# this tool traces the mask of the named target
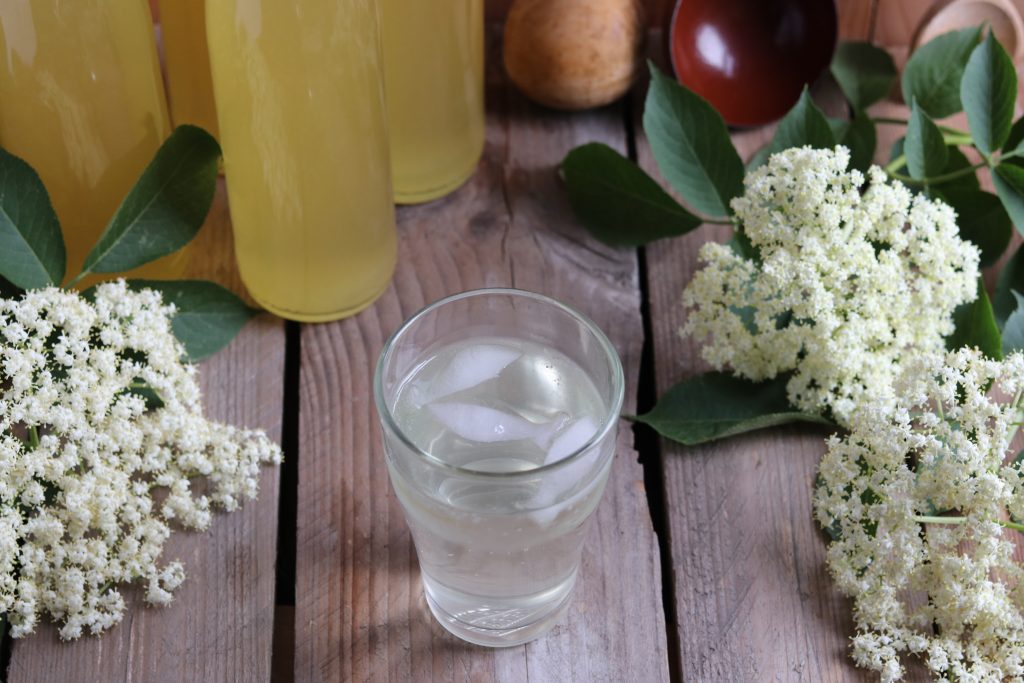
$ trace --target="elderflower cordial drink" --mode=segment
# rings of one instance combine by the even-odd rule
[[[207,0],[206,28],[237,259],[241,276],[252,296],[269,311],[289,319],[312,322],[346,318],[371,304],[387,286],[396,262],[397,243],[391,181],[377,3],[369,0]]]
[[[582,316],[550,299],[514,290],[484,290],[458,295],[433,305],[406,323],[388,343],[379,363],[375,390],[384,428],[390,477],[415,540],[427,601],[434,615],[450,631],[468,641],[491,646],[515,645],[537,638],[553,626],[568,607],[577,576],[583,540],[610,471],[622,391],[621,366],[606,337]]]
[[[425,202],[442,196],[454,190],[472,175],[483,149],[485,132],[483,75],[484,67],[484,0],[382,0],[382,37],[390,129],[390,142],[395,201],[402,203]]]

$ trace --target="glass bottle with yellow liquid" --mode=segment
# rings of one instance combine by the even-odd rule
[[[201,127],[217,137],[217,122],[209,60],[205,23],[205,0],[159,0],[160,23],[163,42],[171,118],[174,125],[191,124]]]
[[[386,287],[395,266],[396,242],[376,0],[207,0],[207,35],[238,264],[243,281],[256,301],[280,316],[300,321],[324,321],[348,316],[368,306]]]
[[[425,202],[451,192],[472,176],[480,157],[484,142],[483,72],[484,68],[483,0],[383,0],[383,36],[395,199],[400,203]]]
[[[76,276],[87,254],[126,195],[170,131],[166,105],[147,0],[1,0],[0,9],[0,145],[35,168],[47,188],[61,224],[67,248],[68,278]],[[184,253],[180,252],[131,273],[151,277],[181,277],[187,265]],[[90,277],[78,284],[86,287],[97,279]]]

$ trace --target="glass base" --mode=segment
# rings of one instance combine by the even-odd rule
[[[416,189],[401,188],[398,178],[394,178],[394,203],[407,205],[425,203],[449,194],[460,187],[474,175],[480,160],[480,154],[476,154],[470,166],[441,185],[424,189],[414,188]]]
[[[542,637],[558,623],[571,605],[575,580],[575,574],[565,583],[547,593],[555,595],[555,600],[530,608],[496,608],[479,605],[479,597],[474,600],[476,608],[461,610],[459,614],[453,614],[441,606],[433,593],[428,578],[423,582],[426,601],[433,616],[444,629],[461,639],[474,644],[489,647],[509,647],[521,645]]]

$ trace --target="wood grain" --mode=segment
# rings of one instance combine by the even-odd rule
[[[495,650],[463,644],[440,629],[425,610],[413,546],[400,508],[389,485],[371,393],[371,374],[385,337],[421,306],[453,292],[484,286],[516,286],[548,294],[581,308],[608,332],[622,358],[628,380],[626,412],[634,408],[642,339],[636,253],[606,248],[588,237],[570,214],[557,174],[557,165],[571,146],[596,139],[624,149],[623,113],[616,107],[573,116],[534,108],[510,89],[500,71],[497,40],[489,41],[487,144],[479,170],[469,183],[442,201],[399,211],[400,256],[393,284],[374,306],[351,320],[303,328],[300,418],[295,681],[659,681],[668,677],[658,553],[630,429],[621,427],[613,472],[585,547],[580,583],[570,613],[548,636],[525,646]]]
[[[278,469],[266,467],[261,475],[259,500],[247,502],[238,512],[217,515],[208,531],[201,533],[176,531],[167,543],[162,557],[184,561],[187,577],[170,607],[147,607],[136,589],[126,591],[127,610],[123,622],[99,638],[86,636],[73,643],[61,643],[52,624],[41,627],[36,635],[14,643],[7,679],[10,683],[49,681],[92,683],[103,681],[268,681],[270,675],[278,505]],[[230,346],[201,365],[201,384],[209,417],[244,426],[265,428],[273,440],[280,439],[284,348],[283,323],[263,315],[247,325]],[[236,275],[226,203],[222,187],[192,255],[194,276],[215,279],[239,292],[241,288]]]

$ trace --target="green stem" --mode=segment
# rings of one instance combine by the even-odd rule
[[[959,525],[963,524],[967,522],[967,518],[963,517],[932,516],[928,515],[918,515],[913,518],[915,522],[927,524],[936,524]],[[998,520],[998,524],[1006,528],[1024,532],[1024,524],[1017,523],[1009,521]]]
[[[986,161],[982,161],[969,167],[937,176],[921,179],[915,179],[905,175],[892,172],[885,170],[889,176],[906,184],[917,185],[936,185],[968,175],[972,174],[978,169],[987,165]]]
[[[905,126],[909,125],[909,120],[892,117],[872,117],[871,119],[874,123],[879,124],[901,125]],[[938,125],[939,130],[944,133],[948,133],[952,135],[961,136],[970,139],[970,134],[966,131],[951,127],[942,125]]]
[[[37,426],[32,426],[28,428],[29,440],[29,444],[32,449],[38,448],[40,442],[38,432]]]
[[[883,171],[890,176],[895,174],[895,172],[906,164],[906,156],[902,154],[892,160],[890,163],[883,167]]]
[[[944,143],[948,146],[973,145],[973,139],[968,135],[964,135],[953,133],[943,134]],[[884,167],[884,171],[888,174],[892,175],[897,170],[906,164],[906,154],[901,154]]]

